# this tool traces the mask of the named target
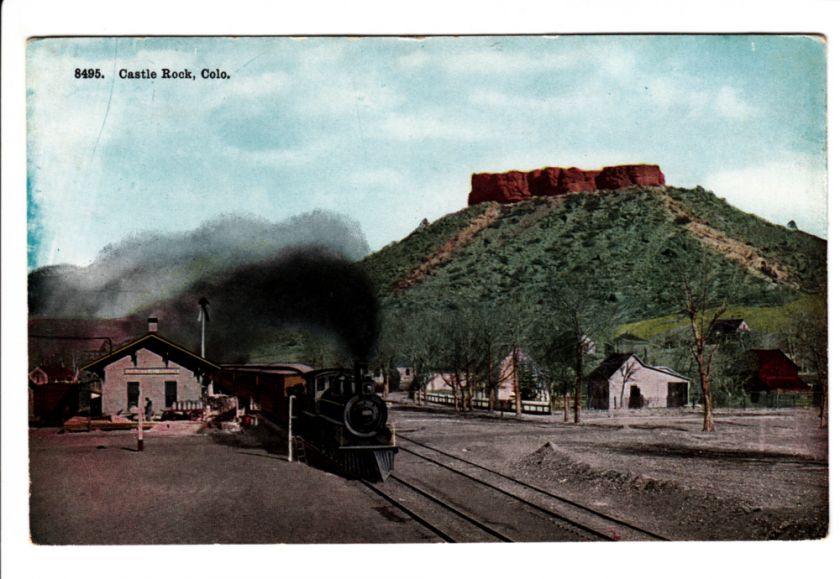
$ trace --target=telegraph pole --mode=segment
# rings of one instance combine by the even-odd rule
[[[145,410],[142,405],[143,396],[142,381],[139,386],[138,401],[137,407],[138,413],[138,422],[137,445],[137,451],[144,451],[143,431],[144,421],[144,412]]]
[[[199,315],[198,319],[201,323],[201,357],[205,358],[205,327],[206,323],[209,319],[209,313],[207,307],[210,304],[206,297],[201,297],[198,303],[200,307]]]
[[[293,395],[289,395],[289,405],[288,428],[288,463],[293,461],[293,403],[295,396]]]

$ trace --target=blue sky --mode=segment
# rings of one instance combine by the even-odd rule
[[[559,166],[597,168],[608,164],[659,163],[670,185],[709,188],[738,207],[783,225],[793,218],[800,228],[824,237],[827,231],[825,151],[825,46],[820,38],[785,36],[660,36],[576,36],[381,38],[175,38],[49,39],[30,41],[27,53],[29,266],[90,263],[102,247],[138,231],[185,231],[223,213],[246,213],[277,221],[315,209],[331,209],[359,221],[373,250],[410,233],[424,217],[433,220],[465,206],[472,172]],[[227,70],[229,80],[132,80],[116,78],[118,70]],[[73,78],[76,67],[100,68],[106,79],[91,80]]]

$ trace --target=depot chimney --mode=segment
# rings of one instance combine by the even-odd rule
[[[149,317],[147,321],[148,321],[148,332],[151,333],[157,333],[158,329],[158,318],[156,317]]]

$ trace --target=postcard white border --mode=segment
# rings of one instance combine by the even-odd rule
[[[204,577],[234,577],[258,573],[276,577],[280,560],[286,577],[427,577],[431,573],[446,572],[488,577],[575,574],[580,577],[618,573],[633,576],[727,576],[744,572],[771,577],[823,572],[837,546],[834,533],[826,541],[785,543],[685,543],[664,548],[645,545],[613,545],[531,544],[505,548],[490,545],[448,546],[322,546],[70,547],[33,547],[28,540],[28,465],[25,416],[26,332],[26,206],[24,50],[27,37],[58,35],[236,35],[562,33],[650,33],[801,32],[826,34],[829,42],[829,104],[838,86],[832,46],[837,37],[840,5],[827,1],[739,2],[588,2],[585,6],[523,0],[492,7],[485,2],[452,2],[316,1],[272,4],[253,0],[234,2],[153,0],[131,3],[96,0],[10,0],[3,3],[2,102],[2,550],[2,577],[83,577],[105,572],[127,577],[168,576],[177,572]],[[836,116],[829,109],[829,167],[838,167],[837,148],[830,146],[837,127]],[[168,556],[172,565],[165,571],[142,564],[150,556]],[[829,232],[835,221],[834,181],[829,175]],[[346,563],[381,557],[380,561],[364,568],[347,568]],[[829,233],[829,256],[836,255],[834,237]],[[830,287],[836,287],[834,268],[829,268]],[[301,562],[289,569],[289,555]],[[305,565],[306,561],[319,561],[318,569]],[[832,397],[832,411],[837,408],[838,393]]]

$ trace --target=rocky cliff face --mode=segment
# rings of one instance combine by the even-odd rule
[[[472,205],[487,201],[497,201],[503,198],[505,203],[521,201],[531,197],[526,173],[518,171],[511,171],[504,173],[481,173],[472,175],[472,190],[469,197],[468,204]]]
[[[611,190],[637,186],[656,186],[665,184],[665,178],[658,165],[625,165],[604,168],[600,170],[582,170],[574,167],[569,168],[548,167],[527,172],[515,171],[500,173],[480,173],[472,175],[472,188],[467,204],[472,205],[487,201],[506,203],[518,202],[536,196],[554,196],[578,192],[587,192],[603,189]]]

